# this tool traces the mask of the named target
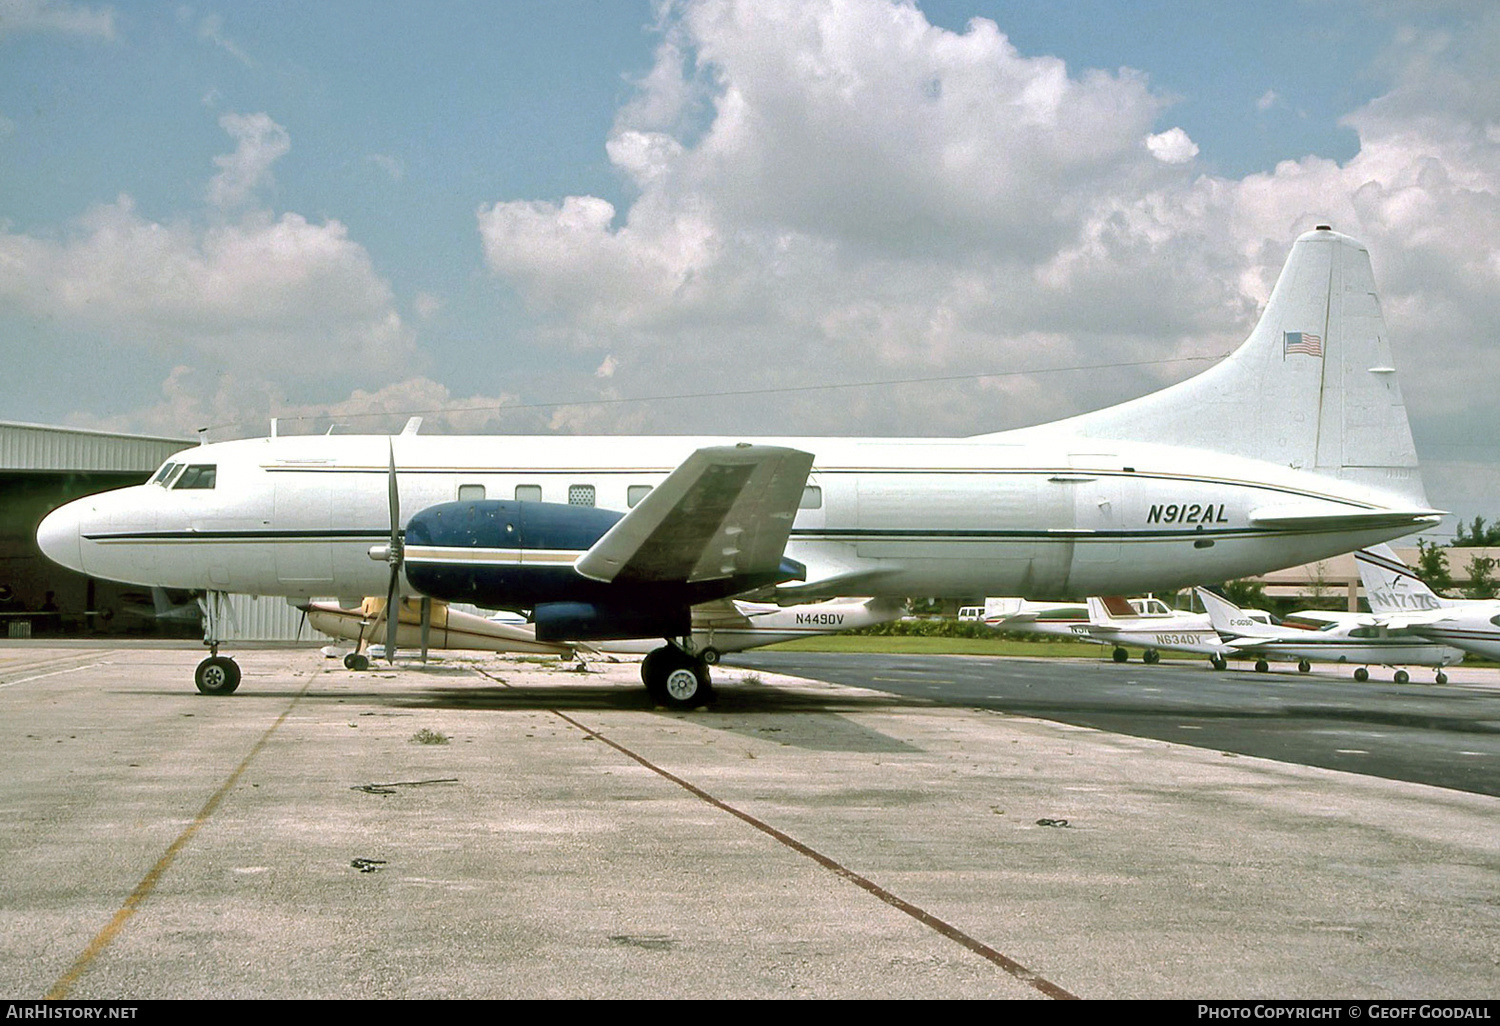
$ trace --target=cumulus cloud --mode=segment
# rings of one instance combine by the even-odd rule
[[[271,166],[291,150],[290,138],[286,130],[264,113],[242,115],[230,113],[220,117],[219,125],[236,140],[237,146],[232,154],[217,156],[213,161],[221,170],[209,183],[207,197],[210,204],[223,208],[238,207],[252,199],[255,192],[272,181]]]
[[[1146,136],[1146,147],[1156,159],[1166,164],[1181,164],[1189,162],[1199,154],[1199,148],[1181,127],[1173,127],[1165,132]]]
[[[289,400],[283,387],[254,374],[178,364],[161,385],[159,401],[128,413],[106,416],[78,413],[69,418],[70,425],[101,430],[138,431],[163,435],[186,435],[201,430],[209,441],[268,433],[271,419],[278,421],[278,434],[389,433],[399,432],[413,415],[422,417],[421,432],[431,434],[543,431],[549,418],[545,411],[519,407],[515,394],[457,396],[446,386],[421,375],[371,389],[355,389],[346,399],[312,404]]]
[[[58,234],[0,233],[0,300],[19,311],[63,327],[95,333],[112,346],[153,351],[235,381],[240,395],[223,410],[254,407],[253,396],[332,371],[358,382],[395,375],[414,354],[414,337],[397,312],[389,284],[377,274],[367,253],[338,221],[313,222],[299,214],[246,205],[269,178],[270,165],[289,149],[285,130],[263,114],[226,116],[220,123],[239,143],[233,154],[215,159],[220,171],[206,192],[213,206],[203,219],[163,222],[144,217],[128,194],[91,209]],[[198,418],[175,399],[143,416],[155,430],[163,410],[185,410],[179,430]],[[206,383],[195,376],[196,395],[214,395],[219,386]],[[170,398],[186,374],[184,370],[165,384]]]
[[[665,8],[656,63],[618,113],[605,152],[636,193],[622,209],[589,195],[552,202],[510,197],[481,207],[477,221],[489,270],[518,290],[543,321],[549,342],[608,354],[617,362],[610,383],[624,394],[661,394],[663,380],[708,392],[1052,366],[1118,364],[1114,370],[1028,384],[1020,378],[666,404],[646,416],[650,427],[707,430],[730,423],[752,428],[773,409],[778,430],[971,432],[1040,420],[1126,398],[1201,367],[1184,360],[1231,349],[1251,327],[1296,234],[1326,221],[1370,244],[1419,433],[1441,431],[1441,413],[1452,406],[1488,417],[1500,314],[1500,74],[1500,15],[1478,12],[1472,33],[1398,36],[1389,59],[1399,70],[1392,90],[1345,119],[1360,137],[1359,153],[1344,163],[1308,156],[1241,179],[1197,173],[1198,147],[1180,127],[1159,124],[1170,105],[1138,72],[1071,69],[1055,58],[1020,53],[995,24],[978,18],[958,33],[931,26],[915,6],[876,0],[821,2],[707,0]],[[1444,378],[1451,366],[1474,367],[1460,382]],[[1281,102],[1268,90],[1262,110]]]

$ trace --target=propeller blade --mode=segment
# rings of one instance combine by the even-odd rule
[[[421,627],[421,660],[425,664],[428,658],[432,608],[432,598],[423,595],[420,605],[421,617],[420,621]]]
[[[393,564],[386,606],[386,655],[388,663],[393,663],[396,647],[397,633],[399,625],[399,605],[398,582],[399,566]]]
[[[393,439],[389,440],[388,504],[391,534],[388,556],[390,571],[386,609],[387,635],[386,646],[386,658],[393,665],[399,624],[399,577],[403,560],[402,541],[400,534],[400,500]]]

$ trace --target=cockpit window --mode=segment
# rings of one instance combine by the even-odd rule
[[[162,484],[164,488],[167,479],[179,466],[179,464],[169,461],[162,466],[150,480],[148,483],[155,484]]]
[[[216,465],[189,465],[172,486],[175,489],[214,489],[216,480]]]

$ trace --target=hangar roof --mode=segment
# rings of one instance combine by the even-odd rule
[[[0,421],[0,471],[149,473],[154,470],[170,455],[195,444],[194,440],[118,433]]]

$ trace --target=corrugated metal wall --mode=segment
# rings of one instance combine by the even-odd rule
[[[304,623],[302,612],[280,597],[254,597],[246,595],[230,595],[229,600],[230,616],[223,628],[223,641],[303,641],[328,643],[329,639]]]
[[[171,454],[194,444],[192,440],[121,434],[5,422],[0,422],[0,470],[68,472],[133,472],[148,473],[156,469]]]

